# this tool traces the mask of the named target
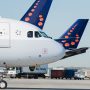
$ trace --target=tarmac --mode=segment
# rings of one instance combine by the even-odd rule
[[[4,90],[90,90],[90,80],[67,80],[53,79],[4,79],[7,81],[8,85],[7,89]]]

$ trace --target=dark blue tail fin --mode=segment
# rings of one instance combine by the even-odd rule
[[[42,29],[43,29],[44,24],[49,11],[52,1],[53,0],[36,0],[34,3],[29,9],[26,13],[21,19],[21,21],[25,21],[34,25]]]
[[[78,19],[65,33],[58,39],[56,40],[60,43],[62,43],[66,50],[67,49],[73,49],[77,48],[79,43],[84,31],[86,26],[88,22],[88,19]]]

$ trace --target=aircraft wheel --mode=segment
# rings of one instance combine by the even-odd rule
[[[3,80],[1,80],[0,83],[0,88],[2,89],[6,89],[7,87],[7,82]]]

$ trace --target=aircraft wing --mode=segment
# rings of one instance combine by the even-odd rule
[[[45,23],[49,10],[53,0],[36,0],[33,4],[28,10],[25,14],[21,19],[21,21],[24,21],[32,24],[40,28],[41,29],[43,29],[43,27]]]
[[[89,49],[89,47],[84,47],[82,48],[76,49],[69,51],[67,51],[65,55],[62,59],[63,59],[77,55],[82,54],[87,52],[85,51]]]

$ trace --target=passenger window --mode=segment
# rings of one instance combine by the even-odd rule
[[[41,37],[41,34],[40,33],[36,31],[35,34],[36,39],[37,38]]]
[[[33,31],[29,31],[27,34],[28,37],[31,38],[33,37]]]

